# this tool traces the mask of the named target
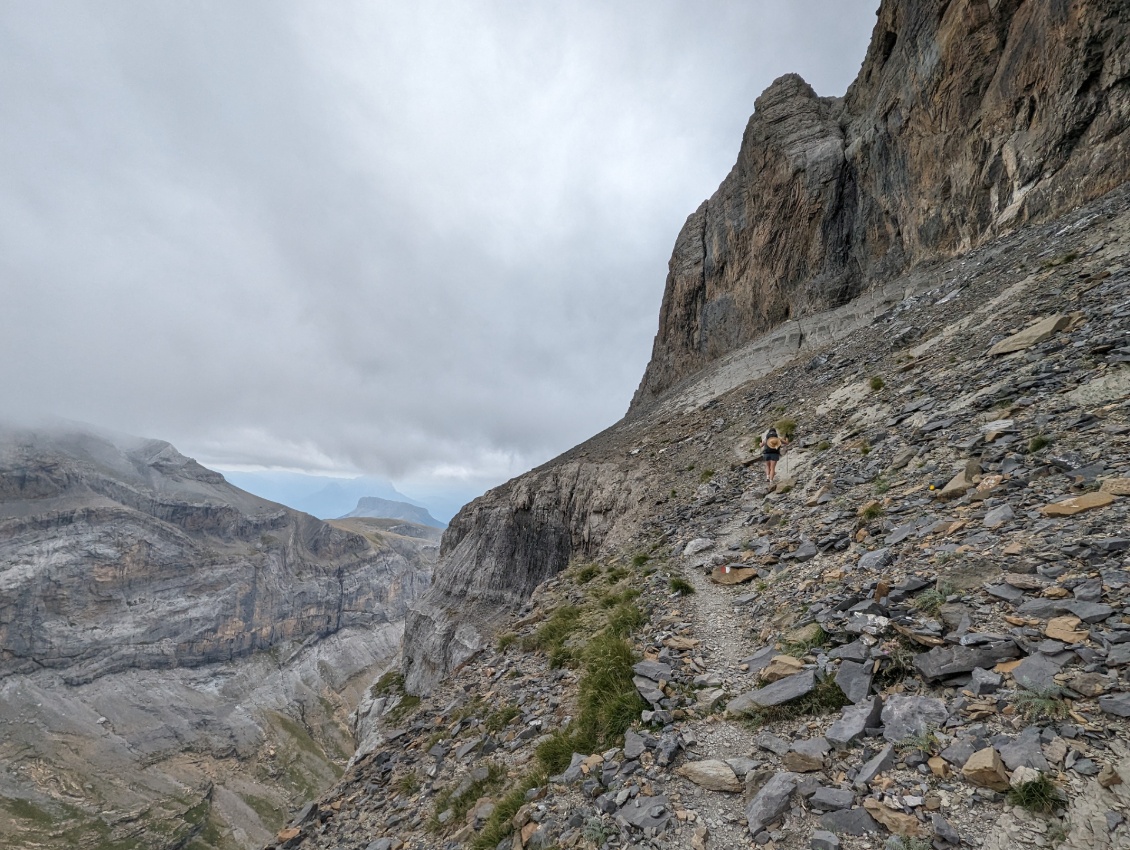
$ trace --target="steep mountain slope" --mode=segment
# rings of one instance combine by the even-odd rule
[[[0,847],[53,846],[237,847],[261,844],[294,794],[302,799],[332,781],[355,746],[350,713],[396,651],[407,603],[427,586],[437,550],[430,540],[389,534],[376,539],[342,530],[239,490],[163,442],[70,430],[5,430],[0,435],[0,760],[0,807],[13,816],[0,819]]]
[[[1024,224],[1052,219],[1130,179],[1130,8],[1117,0],[1036,3],[1011,0],[885,0],[861,73],[842,102],[819,98],[796,76],[782,78],[763,95],[743,139],[739,161],[716,195],[689,219],[675,246],[652,360],[627,418],[599,436],[474,501],[453,520],[445,536],[434,586],[414,607],[406,622],[404,669],[409,690],[424,691],[470,655],[505,613],[520,605],[538,583],[561,570],[573,557],[586,557],[618,541],[647,515],[653,468],[622,452],[683,406],[706,404],[732,387],[841,340],[915,293],[937,286],[961,261],[940,262],[977,246]]]
[[[737,379],[736,360],[718,364],[649,409],[471,506],[494,524],[483,567],[503,581],[506,555],[573,557],[563,570],[549,575],[546,560],[511,578],[511,597],[476,589],[473,562],[460,562],[460,586],[480,593],[455,631],[456,663],[416,705],[389,679],[366,749],[336,788],[301,810],[271,846],[320,850],[605,848],[847,850],[876,847],[1130,849],[1130,307],[1130,185],[1049,224],[1026,228],[899,281],[849,336]],[[791,421],[797,430],[775,486],[767,487],[755,440],[767,423]],[[601,519],[582,550],[583,510],[563,500],[555,511],[544,491],[591,503],[596,470],[605,470]],[[444,544],[458,554],[474,527],[454,525]],[[425,653],[406,644],[407,672],[421,670]],[[495,519],[505,511],[526,512],[514,531]],[[527,599],[517,582],[538,580],[535,569],[547,570]]]

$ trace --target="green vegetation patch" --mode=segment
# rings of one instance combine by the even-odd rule
[[[1007,800],[1010,804],[1022,807],[1036,813],[1049,814],[1059,805],[1060,801],[1057,785],[1045,774],[1041,774],[1037,779],[1022,783],[1010,789],[1007,796]]]
[[[885,384],[884,380],[880,376],[875,376],[870,379],[869,384],[872,391],[880,391],[884,388]]]
[[[1056,688],[1046,689],[1020,690],[1016,698],[1016,707],[1021,716],[1028,722],[1045,721],[1056,721],[1066,719],[1070,711],[1070,707]]]
[[[669,588],[671,592],[682,596],[693,595],[695,592],[694,586],[683,578],[675,576],[670,578],[669,583]]]
[[[566,646],[566,642],[580,626],[583,612],[581,608],[573,605],[562,605],[555,609],[546,621],[542,623],[534,634],[523,639],[522,648],[527,652],[540,651],[547,655],[551,667],[567,666],[575,660],[574,652]]]
[[[513,818],[525,803],[526,794],[530,789],[539,787],[546,781],[547,775],[541,771],[535,771],[523,777],[509,788],[506,793],[496,804],[496,808],[484,825],[479,834],[475,836],[470,846],[472,850],[493,850],[513,832]]]
[[[435,797],[434,813],[428,824],[429,830],[437,833],[445,830],[447,826],[461,826],[465,823],[467,814],[475,804],[479,798],[495,793],[503,784],[506,777],[506,770],[496,763],[489,763],[487,767],[487,776],[464,785],[462,781],[438,792]],[[448,820],[446,826],[439,821],[439,816],[450,808],[455,815]]]
[[[601,568],[595,564],[587,564],[579,569],[576,575],[577,584],[582,585],[586,584],[600,574]]]

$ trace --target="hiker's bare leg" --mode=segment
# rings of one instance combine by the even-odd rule
[[[775,469],[778,461],[770,460],[767,463],[767,467],[768,479],[771,484],[774,480],[775,474]]]

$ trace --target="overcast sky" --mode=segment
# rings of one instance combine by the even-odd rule
[[[447,0],[443,1],[117,0],[98,2],[0,0],[0,417],[54,415],[162,439],[212,467],[262,467],[391,477],[404,490],[478,493],[569,448],[623,416],[650,353],[670,250],[682,222],[730,171],[756,96],[781,73],[798,71],[823,95],[841,95],[859,70],[878,0]]]

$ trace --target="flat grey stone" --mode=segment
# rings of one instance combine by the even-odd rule
[[[1058,690],[1053,677],[1061,671],[1061,666],[1043,654],[1035,654],[1027,657],[1013,670],[1013,676],[1017,683],[1029,690],[1040,691]]]
[[[670,680],[673,672],[671,666],[652,660],[644,660],[633,665],[633,671],[638,675],[656,682],[663,680]]]
[[[1033,617],[1046,620],[1056,616],[1061,609],[1061,603],[1055,600],[1040,598],[1033,598],[1026,601],[1018,607],[1017,613],[1024,616]]]
[[[781,772],[773,776],[758,792],[747,806],[745,812],[750,833],[754,837],[783,813],[788,807],[790,798],[800,777],[790,772]]]
[[[1004,680],[1002,675],[976,666],[971,672],[971,682],[969,688],[971,692],[977,695],[986,695],[994,693],[998,690]]]
[[[1044,772],[1048,772],[1048,763],[1042,752],[1041,730],[1037,726],[1028,726],[1010,743],[998,746],[997,748],[1003,762],[1009,770],[1013,771],[1022,766],[1035,769]]]
[[[824,737],[836,750],[846,750],[852,742],[863,736],[866,728],[875,728],[879,726],[883,700],[877,696],[871,699],[843,708],[840,717],[831,725]]]
[[[1108,667],[1121,667],[1130,664],[1130,643],[1115,644],[1108,653],[1105,660]]]
[[[758,768],[762,763],[753,759],[742,756],[723,759],[739,779],[744,779],[747,773]]]
[[[1025,594],[1023,590],[1019,589],[1007,584],[993,585],[986,587],[986,592],[992,596],[1006,601],[1014,603],[1024,598]]]
[[[815,687],[815,673],[810,669],[779,680],[759,689],[738,696],[727,705],[727,711],[733,714],[748,713],[757,709],[779,705],[796,699],[812,691]]]
[[[1109,605],[1103,603],[1074,600],[1060,603],[1059,610],[1066,611],[1079,618],[1085,623],[1094,624],[1107,619],[1114,613],[1115,609]]]
[[[878,824],[864,808],[857,807],[851,809],[832,812],[822,815],[820,819],[821,826],[834,833],[860,836],[879,832],[880,828]]]
[[[976,667],[991,668],[1001,661],[1019,657],[1021,652],[1018,646],[1011,640],[986,643],[976,646],[939,646],[914,657],[914,666],[928,682],[972,671]]]
[[[810,841],[810,850],[841,850],[842,846],[838,837],[834,834],[825,830],[817,830],[813,832]]]
[[[954,827],[941,815],[935,812],[931,816],[931,821],[936,837],[951,845],[958,846],[962,843],[960,835]]]
[[[894,764],[894,748],[892,744],[888,744],[878,753],[861,767],[853,783],[853,787],[861,791],[866,791],[871,781],[879,774]]]
[[[872,680],[872,662],[858,663],[846,660],[841,662],[834,681],[850,702],[856,704],[866,699],[870,691]]]
[[[888,548],[882,548],[871,552],[868,552],[861,556],[858,565],[861,569],[870,570],[876,570],[886,566],[891,562],[891,556]]]
[[[895,744],[910,738],[924,734],[929,727],[939,728],[945,723],[949,715],[944,701],[937,698],[896,695],[887,696],[881,713],[884,739]]]
[[[754,743],[761,748],[775,754],[780,757],[785,755],[791,748],[791,743],[780,737],[767,732],[759,732],[754,737]]]
[[[861,663],[870,659],[870,647],[861,640],[858,639],[850,643],[835,648],[828,652],[829,658]]]
[[[983,525],[987,528],[992,529],[996,529],[1003,525],[1014,518],[1014,513],[1010,505],[1007,503],[989,510],[983,520]]]
[[[642,830],[651,828],[658,829],[664,827],[672,815],[667,797],[662,795],[647,797],[641,795],[633,799],[628,800],[623,807],[618,810],[615,816],[615,820],[623,825],[630,825]]]
[[[1130,693],[1122,693],[1118,694],[1099,698],[1099,706],[1102,711],[1106,713],[1121,717],[1130,717]]]
[[[849,789],[822,787],[811,797],[812,805],[826,811],[834,811],[846,809],[851,807],[855,798],[854,792]]]
[[[625,759],[630,760],[638,759],[647,748],[645,739],[637,733],[628,729],[625,733],[625,742],[623,748]]]

